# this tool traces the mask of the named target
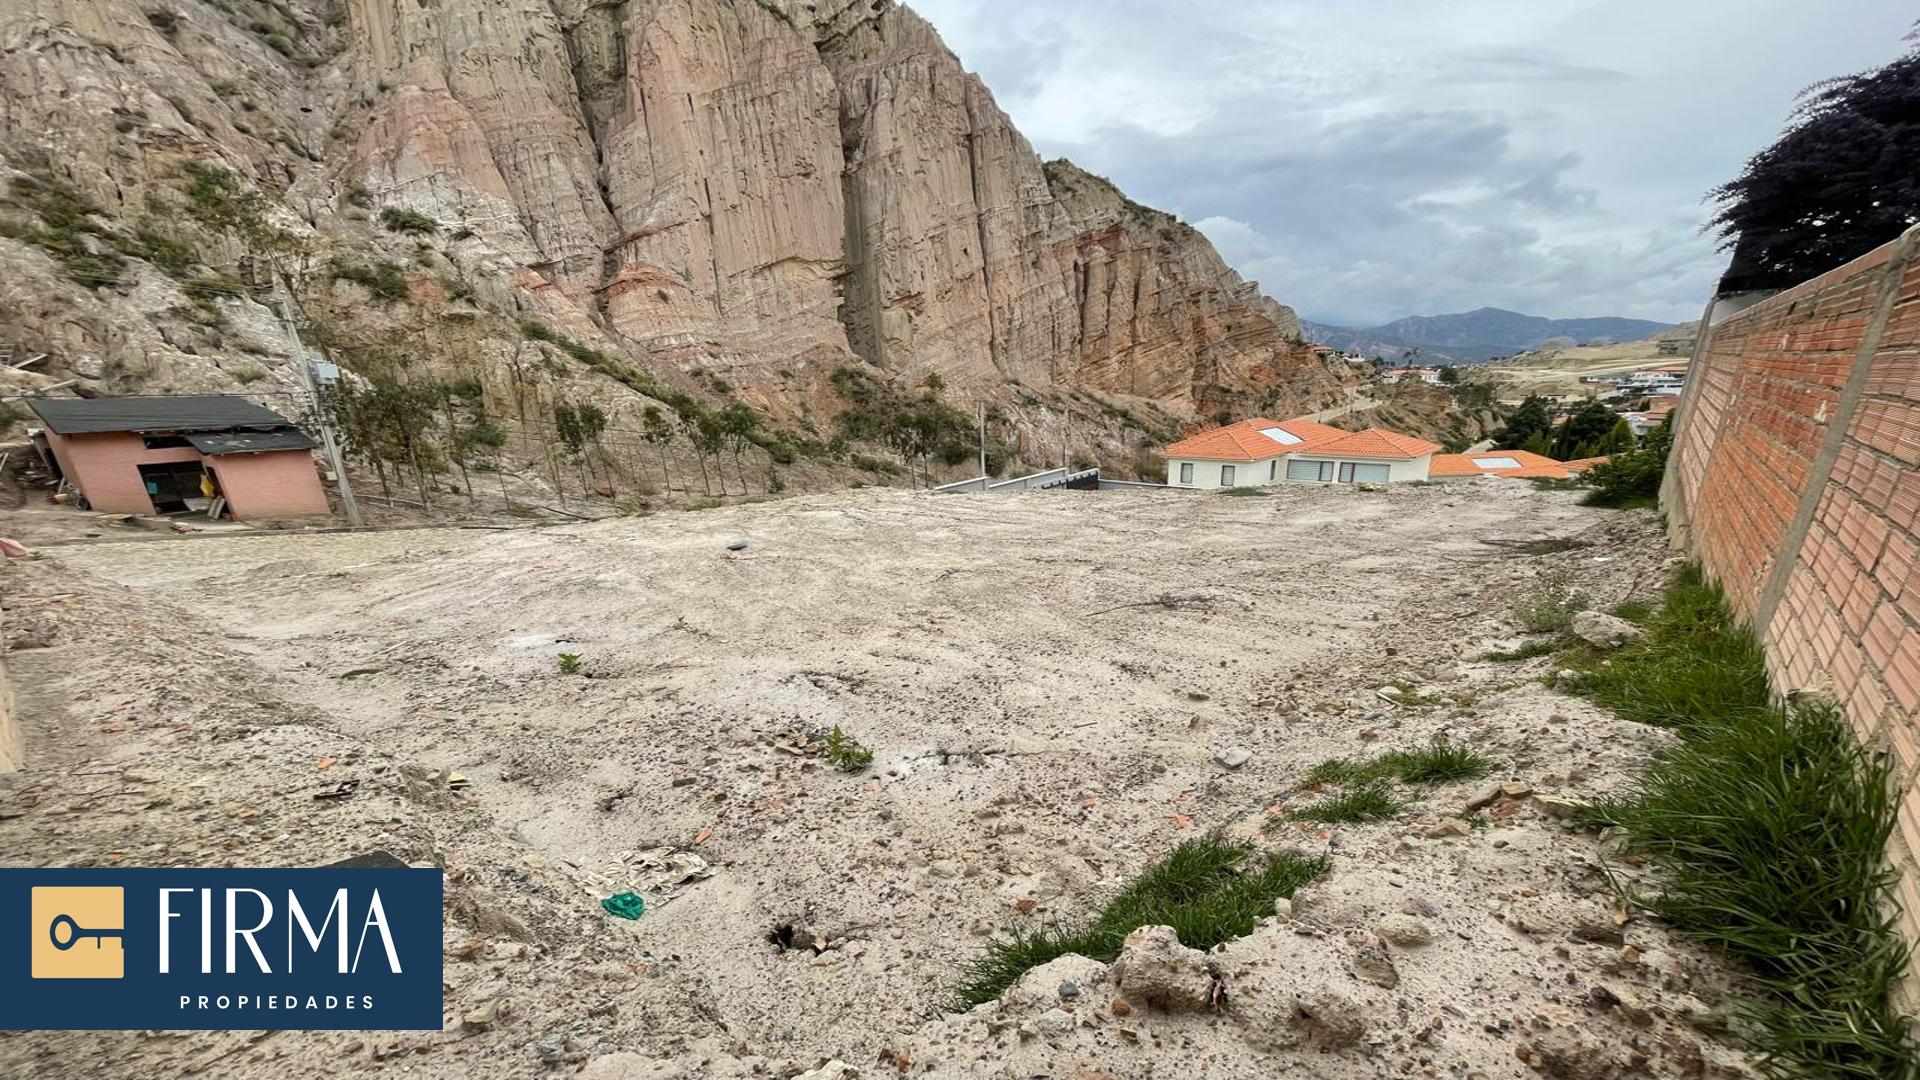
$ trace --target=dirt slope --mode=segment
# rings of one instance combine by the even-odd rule
[[[975,498],[867,492],[797,498],[775,505],[507,534],[444,531],[103,544],[0,570],[8,627],[40,631],[12,656],[29,740],[29,770],[0,780],[0,858],[9,864],[311,865],[377,847],[449,872],[447,1032],[422,1034],[17,1035],[0,1037],[0,1072],[77,1076],[359,1074],[533,1077],[556,1067],[598,1077],[793,1076],[832,1057],[867,1075],[1127,1077],[1476,1076],[1602,1076],[1742,1074],[1708,1010],[1725,997],[1727,974],[1653,925],[1616,924],[1593,837],[1565,832],[1528,798],[1496,801],[1464,835],[1430,836],[1480,785],[1431,789],[1398,821],[1328,830],[1268,820],[1313,798],[1301,777],[1324,757],[1421,745],[1443,731],[1502,760],[1501,777],[1572,798],[1614,789],[1665,740],[1540,687],[1541,664],[1497,665],[1471,659],[1511,635],[1506,605],[1551,566],[1574,572],[1599,603],[1652,589],[1664,552],[1651,518],[1599,514],[1563,495],[1492,482],[1383,491],[1289,489],[1267,499],[1155,493]],[[1073,922],[1179,840],[1215,828],[1332,855],[1329,884],[1219,957],[1231,993],[1219,1010],[1112,1012],[1110,975],[1094,964],[1038,972],[1003,1004],[936,1020],[956,969],[995,927]],[[1359,1030],[1333,1042],[1300,1039],[1294,1002],[1307,983],[1350,1004]],[[808,755],[808,736],[838,724],[877,751],[871,772],[849,778]],[[1377,921],[1414,910],[1435,941],[1389,952],[1398,987],[1377,986]],[[640,855],[667,847],[700,856],[713,876],[666,889]],[[1580,535],[1598,547],[1530,559],[1482,540]],[[652,908],[637,924],[607,919],[596,898],[638,884]],[[783,925],[832,945],[820,955],[767,941]],[[315,803],[311,793],[350,778],[362,785],[347,804]],[[1395,706],[1377,692],[1392,680],[1415,685],[1423,700]],[[1238,771],[1213,759],[1235,745],[1254,753]],[[559,674],[559,653],[583,656],[584,675]],[[472,787],[450,792],[436,772],[464,772]]]

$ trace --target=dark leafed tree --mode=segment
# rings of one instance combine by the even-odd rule
[[[1597,402],[1589,402],[1562,423],[1553,441],[1550,456],[1563,461],[1576,460],[1600,455],[1621,418],[1610,409]]]
[[[1920,219],[1920,48],[1910,48],[1906,55],[1882,67],[1819,83],[1803,91],[1781,139],[1749,160],[1740,176],[1709,194],[1718,207],[1710,224],[1732,255],[1731,265],[1721,284],[1722,293],[1788,287],[1830,270],[1891,240]]]
[[[1546,399],[1532,394],[1508,417],[1506,427],[1494,436],[1495,446],[1500,449],[1533,449],[1532,443],[1537,437],[1543,448],[1535,452],[1545,453],[1550,449],[1553,435],[1553,422],[1552,411]]]

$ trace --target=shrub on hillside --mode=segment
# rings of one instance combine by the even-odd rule
[[[1586,505],[1616,508],[1648,506],[1657,502],[1673,440],[1670,418],[1646,437],[1638,448],[1615,456],[1588,471],[1584,478],[1591,491],[1584,501]]]

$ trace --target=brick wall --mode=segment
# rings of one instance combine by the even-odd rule
[[[1852,263],[1742,310],[1701,333],[1686,399],[1678,412],[1675,447],[1663,500],[1677,538],[1727,590],[1732,604],[1761,633],[1777,690],[1824,689],[1842,703],[1863,742],[1894,754],[1904,805],[1890,857],[1902,868],[1902,924],[1910,940],[1920,942],[1920,656],[1920,255],[1919,228]]]

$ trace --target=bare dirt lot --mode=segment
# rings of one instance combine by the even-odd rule
[[[1747,1075],[1719,1012],[1731,979],[1716,961],[1617,911],[1594,836],[1569,831],[1535,795],[1580,800],[1622,786],[1668,736],[1609,718],[1542,685],[1551,660],[1494,664],[1478,657],[1517,641],[1511,605],[1563,572],[1603,608],[1657,590],[1666,553],[1652,515],[1606,513],[1509,480],[1379,491],[1288,489],[1258,499],[1175,493],[1039,493],[997,498],[854,491],[749,507],[525,531],[254,536],[71,546],[0,569],[29,767],[0,781],[0,861],[8,865],[314,865],[377,849],[447,872],[446,1030],[432,1033],[20,1033],[0,1037],[0,1075],[78,1077],[355,1075],[668,1077],[850,1075],[1022,1077],[1567,1077]],[[1067,959],[1033,973],[1002,1002],[943,1017],[958,967],[999,927],[1074,924],[1154,858],[1209,829],[1331,856],[1334,870],[1282,916],[1210,957],[1223,992],[1197,1008],[1132,1001],[1105,965]],[[1312,764],[1331,757],[1419,747],[1440,733],[1492,755],[1511,790],[1467,811],[1486,781],[1408,791],[1412,806],[1391,821],[1333,828],[1290,822]],[[849,776],[822,760],[818,737],[837,726],[875,750],[871,769]],[[609,918],[597,900],[633,887],[650,907],[636,923]],[[1537,555],[1501,543],[1546,536],[1592,545]],[[344,802],[311,797],[349,779],[359,786]]]

